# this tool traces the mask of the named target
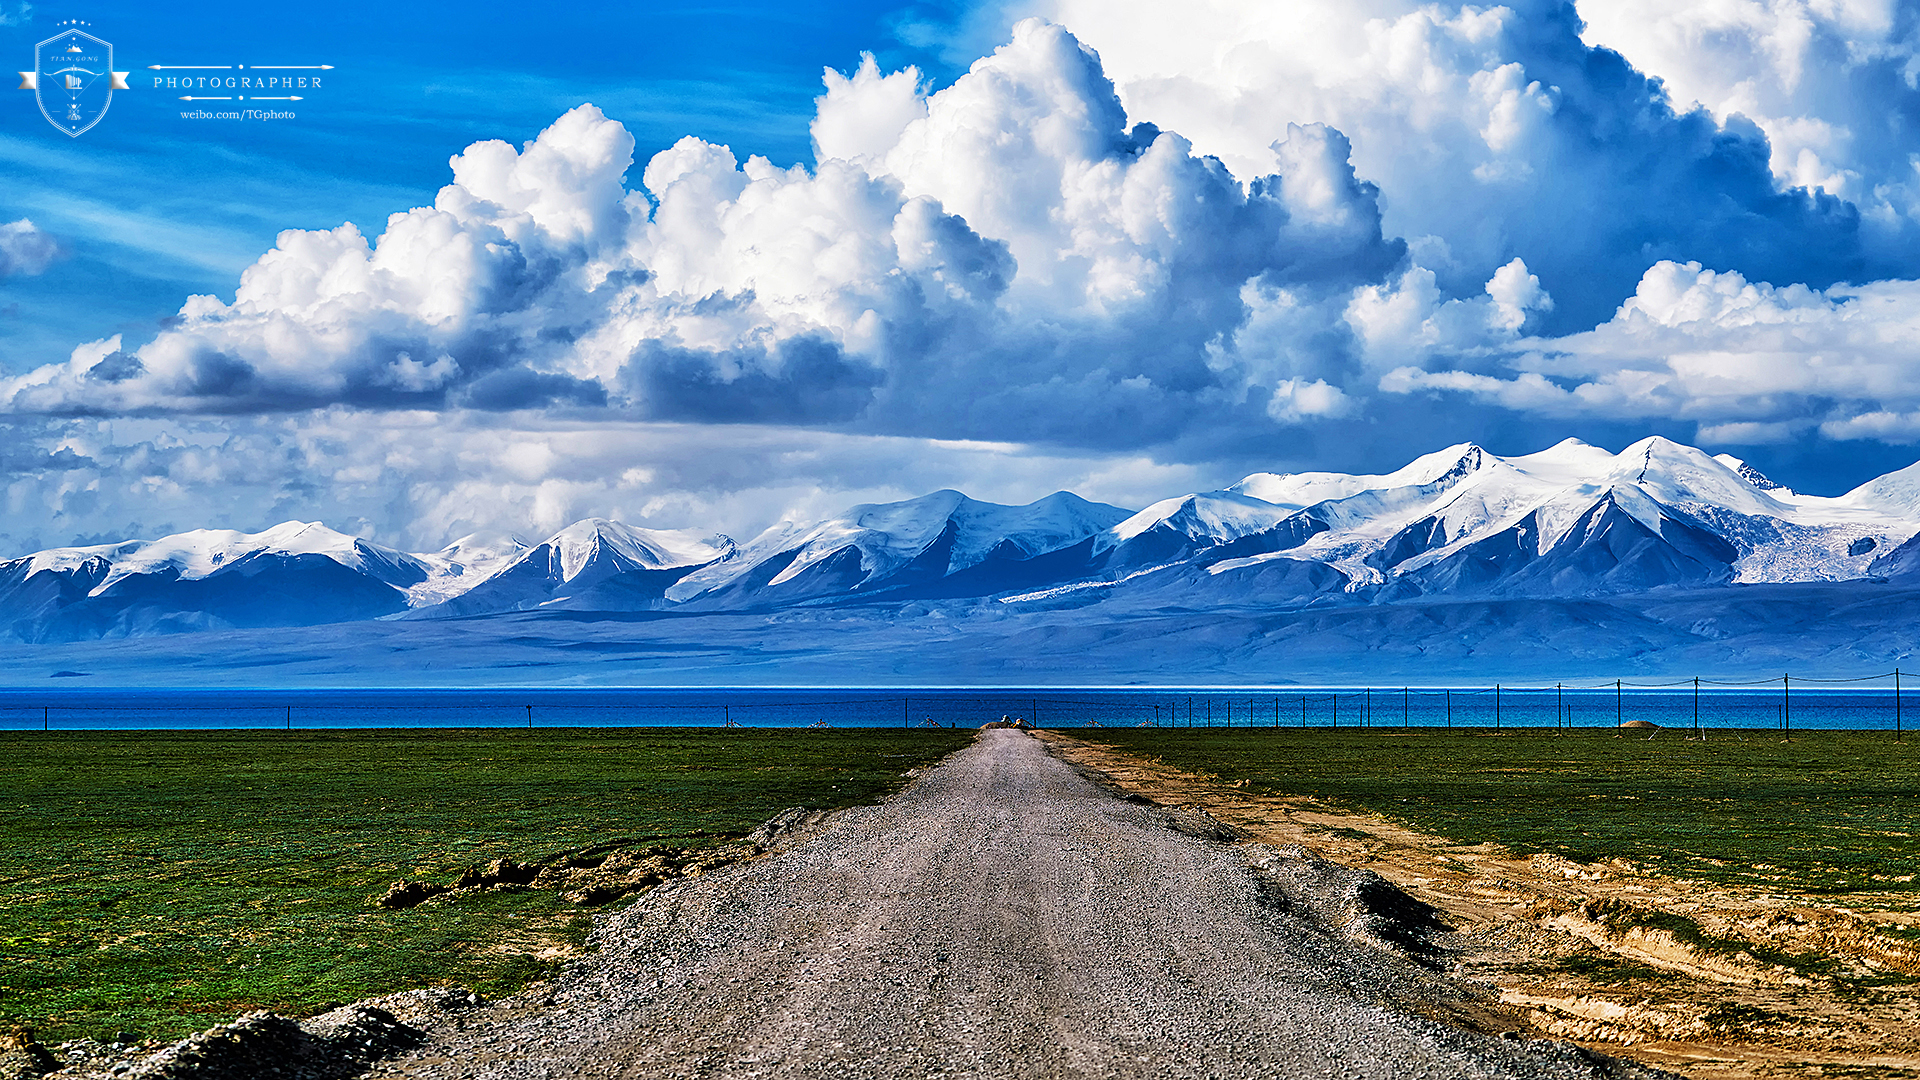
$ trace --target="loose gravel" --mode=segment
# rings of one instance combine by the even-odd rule
[[[1018,730],[992,730],[883,805],[845,810],[822,822],[790,817],[773,854],[658,888],[599,928],[596,952],[536,997],[424,1022],[425,1042],[373,1066],[368,1076],[437,1078],[870,1077],[1132,1077],[1631,1078],[1668,1075],[1563,1043],[1476,1032],[1429,1017],[1471,1007],[1473,994],[1431,970],[1428,914],[1373,878],[1318,861],[1308,852],[1230,843],[1215,822],[1119,799]]]

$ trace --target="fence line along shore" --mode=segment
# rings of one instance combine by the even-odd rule
[[[305,690],[0,690],[0,730],[305,729],[448,727],[724,727],[728,728],[969,727],[1004,718],[1052,728],[1116,726],[1243,729],[1460,729],[1680,728],[1703,734],[1717,730],[1863,730],[1905,735],[1904,669],[1844,678],[1783,675],[1751,679],[1577,680],[1441,685],[1206,688],[1135,688],[910,690],[906,692],[737,688],[726,689],[564,688]]]

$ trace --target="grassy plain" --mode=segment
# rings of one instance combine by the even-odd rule
[[[1680,731],[1640,732],[1534,729],[1500,732],[1291,729],[1086,729],[1072,729],[1075,736],[1263,792],[1302,795],[1396,819],[1417,829],[1464,843],[1498,842],[1522,854],[1547,851],[1586,863],[1621,857],[1663,874],[1732,884],[1761,885],[1812,894],[1920,891],[1920,737],[1896,743],[1890,733],[1819,731],[1793,734],[1716,732],[1706,741],[1688,741]]]
[[[743,833],[787,806],[832,807],[875,801],[904,784],[903,771],[930,763],[971,739],[972,732],[857,730],[775,731],[653,728],[292,732],[12,732],[0,734],[0,1028],[31,1024],[46,1041],[129,1031],[148,1038],[172,1038],[255,1007],[297,1013],[414,986],[459,982],[496,995],[550,974],[557,951],[582,940],[591,916],[546,891],[490,894],[396,911],[378,909],[368,900],[398,878],[450,881],[465,867],[503,856],[524,860],[628,837],[693,848]]]

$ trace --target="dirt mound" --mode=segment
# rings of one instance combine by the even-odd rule
[[[249,1080],[272,1075],[295,1075],[322,1080],[359,1075],[373,1062],[420,1043],[423,1033],[384,1010],[367,1004],[356,1003],[303,1022],[265,1012],[254,1012],[184,1039],[113,1074],[123,1080]]]
[[[759,850],[769,850],[813,831],[828,817],[827,812],[803,807],[790,807],[767,821],[748,834],[745,840]]]
[[[1160,812],[1169,828],[1194,838],[1224,843],[1232,843],[1243,838],[1244,834],[1219,820],[1203,808],[1191,806],[1172,806],[1163,808]]]
[[[1440,918],[1438,909],[1406,893],[1376,873],[1330,862],[1304,846],[1292,844],[1250,852],[1252,865],[1261,876],[1270,900],[1285,910],[1301,913],[1350,941],[1402,955],[1433,967],[1442,950],[1442,937],[1451,930]]]
[[[47,1068],[18,1073],[0,1072],[4,1080],[93,1080],[109,1076],[117,1080],[257,1080],[270,1077],[304,1080],[342,1080],[363,1074],[371,1065],[420,1044],[427,1030],[442,1022],[464,1023],[463,1015],[487,1003],[465,987],[441,987],[407,991],[343,1006],[301,1021],[267,1012],[254,1012],[157,1049],[137,1043],[131,1034],[123,1034],[124,1042],[103,1043],[85,1039],[63,1043],[51,1054],[39,1049]],[[0,1064],[6,1063],[6,1041],[0,1038]]]
[[[413,880],[399,880],[370,902],[379,907],[397,911],[422,904],[449,903],[477,893],[536,889],[558,891],[567,901],[584,907],[604,904],[650,888],[666,880],[697,875],[755,853],[767,845],[754,841],[751,847],[739,844],[692,849],[666,845],[626,846],[611,844],[576,850],[528,863],[505,858],[467,868],[452,884]],[[761,826],[752,836],[792,827],[781,819],[805,808],[795,808]]]

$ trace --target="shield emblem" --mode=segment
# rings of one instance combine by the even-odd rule
[[[114,89],[124,88],[123,75],[112,70],[112,45],[83,31],[68,29],[36,46],[34,88],[40,111],[53,126],[70,136],[78,136],[96,125],[108,110]]]

